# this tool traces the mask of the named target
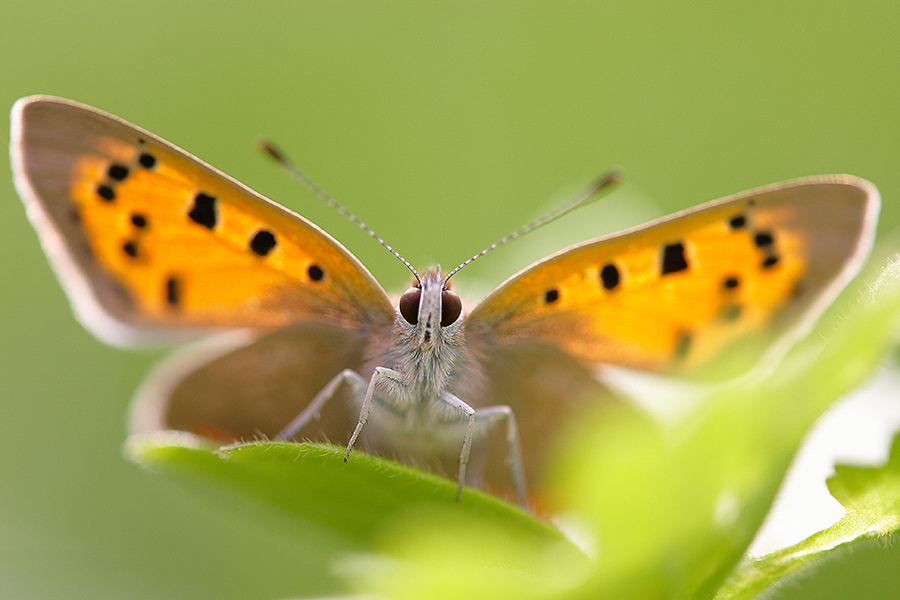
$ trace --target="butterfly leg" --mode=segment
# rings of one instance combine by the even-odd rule
[[[441,400],[449,406],[461,412],[467,421],[467,426],[459,461],[458,490],[456,500],[460,501],[466,481],[466,476],[467,466],[470,454],[471,446],[474,436],[476,417],[476,410],[449,392],[444,392],[441,396]]]
[[[387,389],[389,395],[400,397],[406,394],[407,386],[401,373],[385,367],[376,367],[368,385],[361,407],[358,423],[348,443],[344,458],[345,462],[349,459],[349,454],[369,416],[376,387],[377,386]]]
[[[480,423],[487,422],[490,426],[501,420],[506,420],[507,460],[518,501],[524,507],[528,508],[527,495],[527,490],[519,431],[514,413],[511,407],[504,405],[480,408],[475,411],[474,419]]]
[[[467,467],[475,432],[476,426],[490,428],[494,423],[505,419],[507,427],[506,435],[508,448],[507,457],[518,501],[523,507],[527,507],[527,493],[519,432],[514,413],[510,407],[504,405],[474,409],[454,395],[446,392],[441,396],[443,402],[462,413],[467,422],[467,428],[460,455],[457,501],[459,500],[466,482]]]
[[[339,385],[345,382],[360,390],[366,387],[368,383],[362,376],[350,369],[345,369],[333,378],[312,400],[283,430],[276,435],[275,440],[288,440],[292,438],[317,415],[322,408],[333,396]]]

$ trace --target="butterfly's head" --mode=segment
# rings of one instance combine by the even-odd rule
[[[455,334],[461,327],[462,304],[458,295],[450,289],[438,266],[427,271],[418,282],[401,296],[398,307],[400,318],[405,329],[414,335],[419,346],[437,344],[451,334]]]

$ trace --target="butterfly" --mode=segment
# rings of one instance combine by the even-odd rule
[[[758,188],[693,208],[630,230],[567,248],[520,271],[467,312],[440,266],[416,274],[413,286],[393,302],[362,264],[339,243],[306,219],[272,202],[164,140],[105,112],[67,100],[37,95],[19,100],[13,108],[11,153],[15,184],[50,262],[85,328],[116,346],[178,341],[218,334],[163,363],[139,391],[133,409],[134,430],[178,429],[226,442],[271,437],[335,441],[366,450],[457,477],[459,494],[466,484],[514,491],[519,501],[527,504],[528,482],[540,476],[552,434],[571,413],[602,389],[599,376],[608,365],[665,373],[710,361],[731,343],[770,328],[797,331],[808,327],[860,268],[872,245],[880,200],[875,186],[847,174],[811,177]]]

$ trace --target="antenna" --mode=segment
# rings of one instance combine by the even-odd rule
[[[464,267],[504,244],[562,216],[579,207],[590,203],[598,199],[611,190],[621,179],[621,173],[617,168],[607,172],[591,185],[568,201],[528,224],[501,239],[465,261],[450,272],[444,279],[445,284],[452,276]]]
[[[257,142],[260,149],[276,161],[293,177],[324,202],[358,226],[396,257],[412,272],[417,281],[421,282],[421,278],[412,265],[369,227],[357,217],[325,192],[285,154],[276,148],[269,140],[261,139]]]
[[[617,169],[612,169],[571,199],[551,211],[501,239],[465,261],[450,272],[444,279],[444,284],[461,269],[495,249],[543,225],[555,220],[577,208],[599,199],[621,181],[621,172]],[[276,161],[293,177],[323,201],[358,226],[403,263],[421,284],[421,277],[410,263],[361,220],[325,192],[285,154],[266,139],[259,139],[258,144],[260,149]]]

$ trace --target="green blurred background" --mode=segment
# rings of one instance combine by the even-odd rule
[[[64,96],[102,108],[155,132],[311,219],[346,244],[390,291],[403,287],[409,276],[383,249],[301,189],[253,149],[257,134],[272,136],[322,185],[419,267],[438,261],[450,268],[585,184],[607,166],[622,165],[628,183],[610,199],[505,248],[461,273],[456,286],[477,296],[531,260],[569,243],[754,186],[806,175],[846,171],[873,180],[884,194],[882,233],[895,228],[900,218],[900,4],[894,2],[695,2],[449,2],[30,2],[6,0],[0,12],[0,107],[35,92]],[[2,173],[0,319],[0,596],[8,598],[264,598],[327,593],[337,584],[326,559],[331,541],[324,535],[320,547],[297,547],[286,532],[259,529],[205,498],[159,480],[122,459],[128,399],[161,353],[127,353],[98,343],[74,321],[4,169]],[[873,547],[844,557],[778,592],[784,598],[894,597],[900,587],[899,550]],[[287,572],[300,586],[284,590],[266,580],[283,581]]]

